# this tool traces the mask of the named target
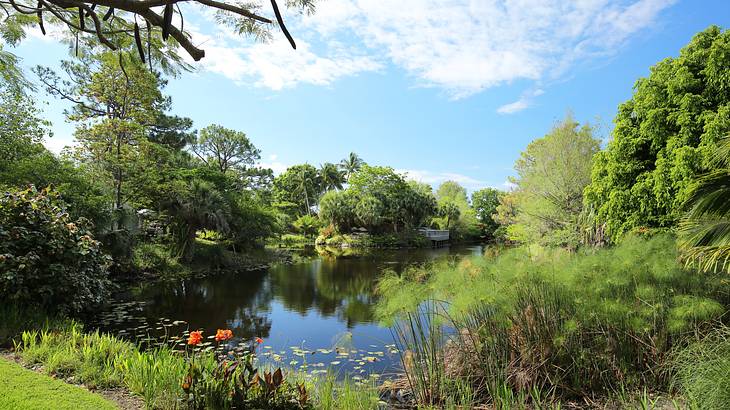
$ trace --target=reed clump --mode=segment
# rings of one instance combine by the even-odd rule
[[[380,282],[381,302],[377,311],[384,321],[391,323],[402,350],[404,372],[416,401],[427,406],[469,400],[465,405],[489,404],[497,407],[521,401],[542,404],[609,396],[620,389],[639,391],[647,386],[667,390],[673,373],[664,371],[672,350],[681,347],[718,324],[728,303],[722,277],[698,274],[685,269],[678,263],[674,239],[668,235],[649,239],[629,238],[614,248],[571,253],[561,250],[529,247],[507,250],[497,255],[435,264],[412,269],[401,275],[390,274]]]

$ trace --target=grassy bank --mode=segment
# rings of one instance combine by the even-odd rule
[[[142,398],[146,407],[151,409],[198,408],[224,409],[228,408],[317,409],[361,409],[377,407],[378,395],[374,386],[366,386],[347,381],[335,381],[333,374],[320,378],[294,371],[272,369],[258,365],[253,355],[234,355],[230,352],[224,355],[202,348],[189,347],[183,353],[165,346],[142,351],[129,342],[98,332],[84,332],[80,324],[70,321],[54,321],[52,326],[44,325],[39,329],[24,331],[16,340],[16,354],[24,364],[40,367],[44,373],[50,376],[83,384],[91,388],[123,388]]]
[[[67,410],[88,409],[111,410],[117,408],[114,404],[97,395],[77,386],[73,386],[52,378],[23,368],[17,364],[0,358],[0,400],[4,409],[50,409]]]
[[[685,350],[720,325],[728,305],[725,276],[692,273],[678,264],[674,241],[669,237],[658,237],[651,240],[631,238],[615,248],[572,253],[555,249],[525,248],[509,250],[495,256],[480,257],[412,269],[401,275],[391,274],[379,284],[383,298],[378,310],[382,318],[393,323],[400,351],[407,352],[403,357],[404,376],[416,402],[425,406],[442,406],[446,404],[512,406],[516,401],[541,407],[546,403],[624,400],[628,397],[640,397],[647,390],[670,398],[677,387],[676,357],[688,363],[699,357],[699,350]],[[695,384],[700,391],[692,395],[706,396],[714,379],[702,377],[706,385]],[[726,360],[729,354],[726,350],[717,353]]]

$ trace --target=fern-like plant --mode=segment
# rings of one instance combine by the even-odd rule
[[[703,271],[730,271],[730,136],[721,140],[711,160],[714,170],[700,178],[696,184],[688,203],[689,210],[680,224],[680,245],[683,250],[686,263],[691,266],[696,266]]]

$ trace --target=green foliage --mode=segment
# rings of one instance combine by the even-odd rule
[[[458,263],[446,262],[423,268],[413,268],[401,275],[389,275],[378,284],[382,296],[377,313],[388,321],[405,317],[428,300],[447,300],[446,312],[439,323],[461,331],[441,342],[453,347],[444,351],[447,356],[445,371],[453,378],[462,378],[474,386],[486,386],[488,393],[481,399],[489,401],[505,385],[517,392],[537,388],[565,398],[614,390],[623,385],[632,390],[640,386],[667,386],[666,376],[655,371],[665,360],[673,346],[682,344],[686,335],[705,327],[722,316],[728,301],[722,290],[722,277],[691,275],[677,264],[676,246],[670,237],[659,236],[649,240],[630,238],[615,248],[575,254],[558,249],[522,248],[504,251],[500,256],[466,259]]]
[[[591,181],[591,167],[594,154],[599,151],[599,141],[594,135],[594,129],[588,125],[581,126],[570,114],[560,122],[545,136],[530,143],[514,165],[518,176],[511,181],[517,188],[507,195],[512,197],[515,212],[512,218],[515,226],[507,231],[513,234],[510,239],[516,241],[573,248],[577,247],[581,239],[581,227],[579,221],[583,208],[583,190]]]
[[[458,220],[461,214],[461,211],[458,205],[452,202],[443,202],[439,204],[438,213],[439,216],[445,219],[444,224],[440,227],[443,229],[449,229],[452,222]]]
[[[197,156],[201,160],[207,165],[216,168],[219,172],[224,173],[232,171],[244,172],[248,167],[252,167],[256,161],[260,159],[260,150],[255,147],[248,138],[245,133],[226,128],[222,126],[213,124],[206,127],[201,130],[196,142],[192,146],[192,150]]]
[[[686,347],[676,349],[673,353],[670,368],[674,376],[674,382],[686,399],[691,408],[714,410],[726,409],[730,400],[730,330],[726,327],[722,327],[713,331],[708,335]]]
[[[313,237],[318,231],[320,227],[320,222],[318,218],[311,215],[301,215],[293,224],[296,230],[306,237]]]
[[[730,159],[730,137],[725,137],[720,140],[718,149],[712,154],[711,163],[717,169],[699,178],[691,188],[691,193],[688,202],[689,210],[681,222],[680,226],[681,242],[688,264],[699,266],[701,270],[710,271],[721,270],[730,271]]]
[[[325,191],[342,189],[344,183],[346,182],[345,177],[345,172],[340,169],[337,165],[330,163],[325,163],[320,166],[319,173],[319,181],[323,190]]]
[[[112,202],[114,211],[119,213],[132,194],[129,183],[133,175],[146,171],[140,168],[145,163],[139,160],[141,151],[148,142],[147,138],[155,121],[170,107],[171,101],[160,92],[167,82],[135,60],[120,62],[120,56],[115,53],[82,55],[81,61],[63,61],[61,66],[69,80],[63,80],[51,69],[38,66],[34,70],[50,95],[71,102],[71,109],[65,112],[67,119],[76,124],[75,138],[79,142],[74,151],[76,160],[92,169],[96,180],[102,181],[113,194]],[[114,229],[120,228],[118,221],[114,221]]]
[[[210,409],[251,408],[284,409],[297,408],[302,409],[311,408],[308,394],[304,384],[293,385],[285,378],[281,368],[271,371],[261,370],[254,367],[252,354],[245,354],[233,360],[224,360],[219,363],[213,355],[197,355],[191,359],[184,380],[183,385],[187,398],[188,407],[192,409]]]
[[[348,156],[339,163],[339,167],[344,174],[345,179],[348,181],[351,176],[356,172],[360,170],[365,163],[355,152],[351,152]]]
[[[320,200],[319,205],[319,218],[335,227],[340,232],[348,232],[356,224],[357,214],[356,208],[358,204],[352,191],[329,191],[324,194]]]
[[[188,276],[190,269],[181,263],[180,258],[173,256],[169,247],[158,243],[140,243],[135,246],[133,253],[133,259],[134,267],[141,272],[155,274],[166,279],[174,279]]]
[[[91,235],[87,221],[81,219],[75,220],[70,217],[57,193],[49,189],[37,190],[32,187],[27,190],[6,192],[0,199],[0,286],[0,293],[3,302],[61,312],[77,313],[101,303],[106,297],[108,282],[107,275],[110,259],[102,253],[99,242]]]
[[[0,86],[0,136],[0,170],[12,166],[12,162],[35,154],[43,149],[40,143],[47,137],[51,135],[49,122],[41,118],[41,110],[36,106],[36,102],[30,97],[13,88]]]
[[[598,220],[606,225],[607,232],[613,240],[636,228],[672,228],[683,214],[683,207],[691,195],[693,182],[697,176],[711,168],[708,161],[719,139],[730,133],[730,98],[727,69],[730,53],[730,32],[713,26],[694,36],[690,43],[680,51],[679,57],[665,59],[652,67],[649,77],[638,80],[632,98],[619,106],[613,136],[606,149],[597,155],[592,173],[592,182],[585,190],[585,201],[596,209]]]
[[[418,228],[433,216],[436,210],[435,198],[416,184],[406,182],[403,176],[398,174],[391,167],[375,167],[367,165],[363,165],[360,170],[350,177],[348,191],[351,191],[356,203],[355,213],[362,224],[380,232],[390,228],[396,233],[401,229],[409,230]]]
[[[291,166],[283,173],[275,178],[273,184],[273,194],[275,202],[295,204],[293,210],[292,216],[298,216],[306,214],[311,214],[311,207],[315,205],[317,200],[321,194],[322,190],[317,169],[309,164]]]
[[[82,326],[77,323],[72,323],[61,331],[55,330],[27,331],[22,334],[20,343],[15,346],[23,361],[30,364],[42,364],[44,373],[64,378],[73,376],[83,383],[91,388],[115,387],[122,382],[122,375],[116,366],[116,361],[129,354],[133,349],[133,345],[97,331],[92,333],[84,333]]]
[[[472,207],[480,224],[481,234],[490,239],[495,239],[495,233],[499,227],[499,224],[495,218],[500,199],[505,193],[493,188],[484,188],[473,192],[471,198]]]
[[[115,366],[122,375],[124,385],[132,392],[143,398],[146,408],[151,409],[174,409],[178,408],[182,393],[181,385],[187,368],[187,364],[180,354],[172,351],[169,347],[162,347],[158,349],[152,349],[144,352],[135,350],[117,360]]]

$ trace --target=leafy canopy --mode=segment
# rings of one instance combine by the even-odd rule
[[[551,131],[542,138],[532,141],[514,165],[518,176],[511,181],[517,188],[507,196],[512,196],[516,210],[513,220],[513,227],[508,228],[512,240],[562,246],[576,247],[580,239],[579,217],[583,209],[583,190],[591,182],[591,169],[593,157],[598,150],[600,142],[594,135],[594,129],[589,125],[580,125],[569,114],[564,120],[555,125]]]
[[[683,206],[691,196],[693,180],[711,168],[710,158],[718,140],[730,133],[730,77],[727,70],[730,65],[730,33],[713,25],[693,37],[689,44],[682,49],[677,58],[667,58],[651,68],[649,76],[636,81],[632,98],[619,106],[613,136],[606,149],[597,155],[592,172],[592,182],[585,191],[585,202],[596,211],[598,220],[606,225],[607,232],[614,241],[627,232],[642,228],[673,228],[683,214]]]

